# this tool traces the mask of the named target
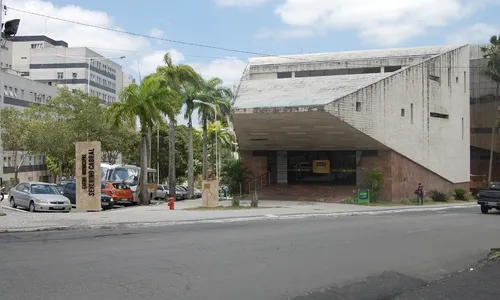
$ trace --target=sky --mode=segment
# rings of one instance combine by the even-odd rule
[[[21,18],[18,35],[46,35],[54,39],[67,41],[70,46],[83,46],[88,47],[107,57],[127,56],[117,62],[121,64],[124,72],[132,74],[138,79],[154,71],[162,62],[163,55],[167,52],[171,53],[174,62],[191,65],[206,78],[217,76],[230,88],[240,79],[248,58],[263,55],[277,55],[420,46],[487,42],[492,34],[500,35],[500,20],[497,13],[500,9],[500,0],[181,0],[145,0],[141,1],[121,0],[2,0],[8,8],[4,20]],[[120,33],[66,22],[20,12],[13,9],[33,12],[43,15],[160,38],[158,39]],[[222,50],[173,42],[174,41],[226,48]]]

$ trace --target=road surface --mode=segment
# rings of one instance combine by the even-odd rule
[[[487,255],[489,249],[500,246],[499,214],[480,215],[479,208],[406,213],[390,215],[327,218],[309,218],[297,220],[276,220],[219,224],[182,225],[152,228],[49,232],[0,235],[0,300],[24,299],[80,300],[195,299],[237,300],[253,299],[292,299],[296,300],[325,299],[390,299],[423,287],[427,282],[473,266]]]

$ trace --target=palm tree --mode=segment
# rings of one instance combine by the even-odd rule
[[[216,77],[204,82],[203,94],[205,103],[199,103],[197,106],[202,125],[203,135],[203,152],[202,175],[203,179],[207,180],[207,158],[208,152],[207,148],[208,144],[208,121],[215,121],[216,117],[223,121],[226,120],[230,113],[231,106],[230,99],[233,97],[231,89],[224,86],[222,80]]]
[[[120,95],[120,101],[111,104],[108,108],[109,117],[116,128],[122,123],[129,125],[135,124],[136,119],[139,119],[141,125],[140,129],[141,139],[141,154],[140,165],[141,169],[140,182],[140,204],[145,205],[149,205],[149,195],[147,189],[147,168],[149,159],[148,156],[148,134],[154,126],[163,122],[163,115],[174,115],[177,111],[175,94],[169,89],[162,85],[153,76],[149,76],[142,81],[140,85],[132,84],[123,89]]]
[[[204,93],[202,91],[203,84],[198,84],[196,85],[188,85],[184,88],[183,93],[183,103],[186,107],[184,117],[188,122],[188,198],[192,198],[194,194],[194,173],[193,140],[193,131],[192,116],[195,109],[195,100],[204,102],[207,100]]]
[[[170,197],[175,197],[176,178],[175,169],[175,117],[179,112],[182,106],[183,94],[189,87],[200,87],[203,81],[202,78],[191,66],[183,64],[177,65],[173,64],[172,60],[168,52],[164,57],[164,65],[157,68],[155,76],[158,78],[162,85],[172,91],[175,95],[177,106],[176,114],[168,116],[169,120],[169,184],[169,189]],[[192,129],[190,129],[190,133],[189,146],[191,155],[192,157]],[[191,159],[190,167],[192,171],[192,159]]]
[[[492,128],[490,150],[489,170],[488,175],[488,182],[491,182],[492,178],[492,172],[493,158],[495,142],[495,138],[496,134],[495,129],[497,125],[497,108],[499,104],[499,100],[500,78],[500,36],[492,36],[490,39],[490,45],[481,48],[485,58],[489,59],[487,65],[482,71],[483,74],[491,78],[496,84],[496,90],[494,103],[495,105],[495,109],[493,109],[493,113]]]

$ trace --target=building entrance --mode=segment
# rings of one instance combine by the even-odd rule
[[[288,173],[288,182],[292,184],[295,183],[308,184],[347,185],[356,185],[356,151],[288,151],[287,159]]]

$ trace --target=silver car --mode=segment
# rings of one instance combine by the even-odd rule
[[[69,199],[61,194],[59,190],[52,184],[40,182],[22,182],[9,191],[9,200],[10,206],[14,208],[19,207],[28,208],[31,212],[42,211],[57,211],[68,212],[71,210],[72,206]]]

